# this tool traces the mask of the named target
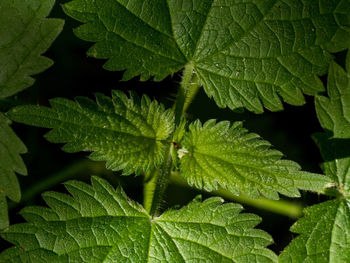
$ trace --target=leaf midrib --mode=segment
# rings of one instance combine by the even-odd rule
[[[80,127],[89,128],[95,128],[103,130],[107,130],[113,132],[123,134],[125,134],[129,136],[137,137],[141,137],[157,141],[163,142],[169,140],[167,139],[160,140],[156,138],[156,136],[153,137],[145,135],[134,135],[130,133],[125,132],[116,130],[114,130],[109,127],[104,128],[99,126],[93,125],[86,125],[78,124],[74,122],[65,120],[64,121],[58,118],[44,116],[46,118],[55,120],[61,122],[60,126],[52,127],[45,127],[43,128],[53,129],[57,129],[62,128],[62,125],[66,124],[75,125]],[[26,116],[37,117],[41,117],[43,116],[33,114],[26,114]]]
[[[235,171],[238,175],[244,179],[254,183],[257,186],[264,186],[264,188],[268,191],[272,191],[274,192],[279,191],[277,187],[276,189],[276,184],[281,188],[283,188],[286,192],[290,192],[290,190],[284,186],[284,185],[277,182],[277,183],[273,184],[269,184],[265,181],[257,181],[250,177],[245,176],[234,167],[234,166],[238,166],[246,168],[252,168],[257,170],[261,170],[266,173],[272,175],[275,180],[277,177],[273,172],[268,169],[265,170],[265,169],[257,167],[251,167],[246,165],[242,165],[234,163],[231,163],[218,157],[207,154],[202,155],[207,156],[211,158],[218,159],[224,162],[229,164]],[[292,176],[288,176],[288,174],[283,174],[283,177],[289,179],[293,182],[293,186],[288,186],[296,188],[295,184],[294,186],[294,181]],[[201,169],[205,171],[195,158],[191,158],[201,167]],[[227,175],[223,177],[227,179]],[[221,171],[220,174],[222,174]]]
[[[179,237],[174,237],[169,234],[165,229],[158,224],[157,224],[167,235],[173,242],[174,244],[178,249],[179,254],[183,257],[181,253],[180,254],[180,249],[178,248],[176,242],[175,244],[174,240],[178,240],[187,241],[187,242],[196,244],[207,249],[208,249],[216,254],[221,256],[232,261],[232,259],[227,256],[220,253],[220,252],[213,249],[209,247],[204,244],[202,244],[193,240],[189,240]],[[226,231],[227,233],[227,230]]]
[[[244,32],[241,36],[237,37],[239,38],[233,42],[228,43],[227,45],[207,56],[202,58],[203,59],[195,59],[196,63],[203,62],[208,59],[213,57],[219,53],[224,51],[234,44],[240,41],[246,36],[254,29],[263,21],[265,16],[266,16],[271,12],[278,1],[276,0],[275,1],[275,3],[271,7],[266,13],[267,14],[263,15],[262,16],[261,20],[260,20],[250,28]],[[196,51],[195,52],[196,54]]]
[[[137,41],[132,41],[119,33],[115,32],[108,28],[106,24],[104,22],[102,18],[101,20],[99,13],[97,13],[98,17],[98,19],[101,23],[107,32],[109,32],[119,37],[128,43],[129,43],[139,48],[141,48],[156,55],[160,56],[173,61],[177,63],[182,64],[186,63],[186,60],[179,60],[179,58],[177,57],[171,57],[166,55],[168,54],[163,54],[154,50],[150,49],[149,47],[143,46],[138,43],[135,42]],[[174,41],[175,45],[177,48],[180,54],[182,54],[182,53],[179,49],[174,37],[170,37],[166,35],[170,40]],[[145,23],[146,26],[157,32],[159,32],[159,31]],[[140,21],[144,22],[144,21],[140,19]],[[185,59],[186,59],[186,57],[182,57]],[[133,16],[135,16],[132,12]],[[165,33],[161,33],[161,32],[159,33],[163,34]]]
[[[334,231],[335,233],[335,228],[338,215],[338,214],[340,211],[340,206],[344,204],[341,202],[345,202],[343,201],[337,200],[338,202],[336,212],[334,219],[333,226],[332,224],[331,238],[329,248],[329,262],[334,262],[330,260],[333,258],[337,258],[337,256],[331,256],[333,255],[332,252],[335,251],[336,251],[336,249],[334,250],[331,249],[333,244],[333,236],[335,235]]]

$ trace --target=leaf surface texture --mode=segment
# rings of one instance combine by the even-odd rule
[[[328,97],[322,96],[318,96],[315,100],[317,115],[321,125],[324,129],[326,133],[321,133],[314,135],[315,141],[319,146],[325,163],[323,165],[326,174],[339,184],[338,186],[343,185],[343,187],[350,187],[350,118],[350,76],[349,74],[350,66],[347,72],[334,62],[330,67],[328,79]],[[348,59],[350,63],[350,57],[348,54]]]
[[[335,183],[335,186],[331,189],[337,198],[305,209],[305,216],[299,220],[292,226],[291,231],[300,234],[291,242],[280,256],[280,263],[297,263],[301,262],[320,263],[341,263],[350,262],[350,177],[349,173],[350,165],[349,151],[350,129],[350,111],[349,107],[350,99],[350,77],[348,73],[350,68],[350,56],[348,53],[347,62],[347,72],[334,62],[331,64],[328,77],[328,97],[322,96],[318,96],[315,100],[317,115],[321,125],[326,132],[314,134],[314,138],[320,149],[322,156],[325,161],[322,166],[326,175],[330,177]]]
[[[270,149],[270,143],[262,139],[256,134],[252,133],[248,133],[246,129],[242,128],[242,123],[238,122],[231,124],[226,121],[216,123],[215,120],[211,120],[202,125],[198,120],[189,126],[189,132],[185,134],[183,144],[185,154],[181,159],[180,171],[187,180],[189,184],[201,189],[203,188],[208,191],[216,190],[219,186],[228,190],[237,195],[243,193],[250,197],[257,198],[260,193],[265,196],[272,199],[278,199],[278,192],[287,196],[296,197],[300,195],[298,189],[312,190],[323,189],[329,180],[327,177],[307,172],[301,171],[299,165],[294,162],[287,160],[282,160],[282,153],[276,150]]]
[[[304,209],[305,216],[301,219],[300,219],[292,226],[291,231],[300,234],[300,235],[293,240],[283,252],[280,256],[279,262],[284,263],[297,263],[301,262],[320,263],[341,263],[350,262],[350,205],[349,200],[341,199],[335,199]]]
[[[9,223],[7,212],[7,206],[6,197],[7,197],[16,202],[20,202],[21,194],[20,187],[15,173],[26,175],[27,171],[24,163],[20,155],[27,152],[26,147],[9,126],[10,122],[0,111],[0,229],[7,227]]]
[[[64,21],[60,19],[45,18],[50,12],[55,2],[54,0],[1,0],[0,7],[0,98],[5,98],[21,91],[33,84],[34,80],[31,76],[42,72],[52,65],[52,61],[46,57],[41,56],[50,46],[62,30]]]
[[[45,135],[49,141],[56,143],[66,143],[62,150],[69,152],[92,151],[90,158],[99,161],[107,161],[107,168],[114,170],[123,170],[124,174],[138,173],[143,171],[147,171],[162,163],[165,151],[174,128],[174,118],[169,110],[165,111],[164,106],[152,101],[145,95],[140,99],[132,92],[130,99],[120,91],[112,91],[112,99],[102,94],[96,94],[97,103],[85,97],[78,97],[75,102],[67,99],[57,98],[50,101],[52,108],[40,106],[20,106],[13,109],[8,113],[13,120],[27,124],[53,129]]]
[[[220,107],[239,108],[243,107],[251,111],[259,113],[263,111],[263,107],[275,111],[283,109],[281,99],[290,104],[299,105],[304,103],[303,94],[314,95],[323,90],[323,86],[317,75],[326,74],[331,57],[328,52],[336,52],[344,49],[350,45],[350,0],[328,0],[314,1],[292,0],[249,0],[245,1],[223,0],[152,0],[148,1],[134,0],[99,0],[93,1],[75,0],[63,5],[66,14],[84,23],[74,31],[79,38],[96,43],[88,51],[89,55],[97,58],[108,59],[104,66],[107,70],[125,70],[124,79],[129,79],[140,74],[142,81],[154,76],[155,80],[160,80],[184,67],[188,63],[192,64],[208,96],[213,98]]]
[[[4,99],[21,91],[33,84],[35,80],[30,76],[40,73],[52,65],[52,60],[40,55],[45,52],[56,38],[63,28],[64,21],[59,19],[46,18],[50,12],[55,2],[54,0],[0,0],[0,99]],[[26,152],[26,148],[9,126],[9,121],[0,111],[0,229],[7,227],[9,222],[8,218],[6,197],[19,203],[21,195],[19,185],[15,172],[24,175],[27,173],[26,168],[19,154]]]
[[[2,233],[2,237],[16,245],[0,254],[0,262],[136,262],[200,262],[204,261],[215,262],[277,262],[276,254],[264,247],[270,244],[272,240],[270,236],[261,230],[253,229],[260,221],[260,217],[250,214],[240,214],[242,207],[236,204],[223,204],[221,198],[211,198],[204,201],[196,200],[179,210],[170,210],[155,218],[151,218],[141,206],[127,199],[125,195],[120,188],[115,189],[104,180],[93,177],[92,186],[76,181],[71,181],[64,184],[72,196],[51,191],[42,195],[50,208],[38,207],[26,207],[21,213],[29,223],[13,225],[7,231]]]

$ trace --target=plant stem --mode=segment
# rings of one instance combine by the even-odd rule
[[[144,177],[143,196],[143,205],[146,210],[146,211],[150,212],[151,210],[152,205],[153,201],[154,193],[156,189],[157,178],[158,176],[159,169],[154,168],[151,172],[145,174]]]
[[[172,167],[172,158],[171,153],[174,147],[171,142],[168,148],[165,153],[164,162],[160,168],[155,169],[148,174],[145,175],[144,188],[144,206],[147,212],[153,217],[158,215],[162,200],[169,181],[170,176]],[[183,72],[183,76],[181,81],[176,100],[172,109],[175,117],[175,125],[176,127],[181,123],[181,119],[185,112],[197,93],[200,86],[198,79],[195,74],[193,65],[190,62],[185,68]]]
[[[183,109],[183,114],[185,114],[188,108],[197,94],[201,86],[197,74],[193,74],[191,81],[190,86],[187,90],[186,94],[185,95],[185,101]]]
[[[251,206],[268,211],[289,217],[295,219],[300,218],[303,214],[303,206],[300,204],[283,200],[278,200],[278,201],[267,199],[262,197],[255,199],[250,198],[244,195],[237,196],[224,189],[219,189],[215,191],[209,193],[211,194],[220,196],[228,200],[234,201]],[[179,172],[172,172],[170,179],[170,182],[176,185],[184,187],[192,188],[187,183],[181,176]]]
[[[105,164],[100,162],[95,162],[87,159],[83,159],[71,165],[52,175],[46,177],[42,179],[38,182],[32,185],[22,192],[22,197],[20,203],[13,202],[9,202],[9,209],[13,209],[21,204],[25,204],[36,196],[54,186],[70,179],[75,178],[78,174],[80,175],[84,174],[89,175],[94,174],[113,173],[105,169]]]
[[[166,154],[166,158],[165,162],[160,166],[162,167],[153,170],[146,178],[144,185],[144,206],[147,212],[153,217],[157,216],[159,212],[165,191],[167,187],[169,179],[172,166],[172,160],[171,156],[168,151]]]
[[[181,118],[184,114],[193,100],[197,93],[200,87],[199,79],[198,78],[194,71],[194,66],[190,63],[188,64],[187,64],[183,72],[183,75],[181,83],[178,92],[175,104],[174,105],[173,110],[175,117],[175,123],[177,126],[180,122]]]

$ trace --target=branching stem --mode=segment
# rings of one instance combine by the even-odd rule
[[[171,154],[173,145],[170,143],[168,148],[164,157],[164,162],[159,168],[155,169],[150,173],[145,176],[144,187],[144,206],[147,211],[153,217],[158,215],[162,200],[163,200],[163,196],[168,184],[171,172],[172,166],[172,159]],[[175,121],[176,127],[179,125],[182,117],[185,113],[197,93],[200,86],[198,79],[194,71],[194,66],[190,63],[186,65],[186,66],[183,72],[182,81],[181,81],[176,100],[172,109],[175,117]]]

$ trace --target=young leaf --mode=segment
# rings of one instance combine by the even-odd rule
[[[291,229],[294,232],[299,234],[283,252],[280,256],[279,263],[297,263],[301,262],[320,263],[333,263],[350,262],[350,204],[348,200],[342,199],[335,199],[316,205],[309,207],[304,210],[305,216],[294,224]]]
[[[21,193],[19,184],[15,173],[18,173],[22,175],[26,175],[27,171],[24,163],[20,155],[27,152],[26,147],[9,126],[10,122],[0,111],[0,229],[7,227],[9,222],[8,220],[7,209],[6,197],[7,197],[16,202],[20,201]]]
[[[219,106],[233,109],[243,107],[255,112],[263,112],[263,106],[270,110],[274,111],[283,109],[280,97],[289,104],[300,105],[304,103],[303,93],[313,95],[324,89],[318,76],[327,73],[330,57],[328,51],[336,52],[344,49],[350,45],[350,0],[316,1],[290,0],[281,1],[271,0],[228,1],[224,0],[183,1],[167,0],[132,1],[118,0],[97,0],[93,1],[73,0],[63,6],[66,14],[84,23],[74,31],[82,39],[97,43],[89,49],[88,55],[98,58],[108,59],[104,67],[109,70],[126,70],[124,80],[140,75],[142,81],[154,76],[158,81],[170,74],[179,70],[189,63],[193,65],[208,96],[213,97]]]
[[[273,199],[278,199],[278,192],[287,196],[296,197],[300,195],[298,189],[311,190],[323,189],[329,180],[327,177],[319,175],[301,171],[299,165],[294,162],[287,160],[281,160],[282,153],[278,151],[270,149],[270,143],[261,139],[257,134],[249,133],[243,128],[241,122],[237,122],[231,125],[229,122],[225,121],[216,124],[215,120],[211,120],[202,125],[199,120],[193,123],[189,126],[189,132],[185,134],[181,151],[185,153],[181,160],[180,170],[182,174],[187,180],[190,185],[210,191],[216,190],[219,186],[228,190],[237,195],[243,193],[251,197],[255,198],[259,196],[259,192],[266,197]]]
[[[53,192],[42,194],[50,208],[38,207],[26,207],[21,213],[29,223],[14,225],[2,233],[2,237],[16,245],[0,254],[0,262],[136,262],[200,262],[204,261],[209,262],[278,262],[275,254],[264,247],[270,244],[272,240],[270,236],[261,230],[253,229],[260,221],[260,217],[250,214],[240,214],[242,207],[236,204],[222,204],[221,198],[211,198],[204,201],[195,200],[180,210],[171,210],[156,218],[151,218],[141,206],[128,200],[120,188],[114,189],[104,180],[92,177],[92,187],[82,182],[74,181],[66,183],[66,187],[72,196]]]
[[[138,173],[143,171],[147,171],[163,162],[165,147],[170,144],[168,140],[174,128],[174,118],[169,110],[165,111],[164,106],[159,104],[155,101],[151,102],[147,96],[143,96],[141,100],[132,93],[130,99],[120,91],[112,91],[112,99],[101,94],[96,95],[97,104],[86,97],[78,97],[75,102],[61,98],[57,98],[50,101],[52,108],[37,106],[20,106],[11,110],[8,114],[14,121],[36,126],[54,129],[45,135],[50,142],[61,143],[67,143],[62,149],[67,152],[93,151],[89,158],[99,161],[107,160],[107,168],[114,170],[123,170],[124,174]]]
[[[319,120],[326,133],[324,134],[315,134],[314,138],[320,148],[325,163],[323,165],[326,174],[339,184],[338,186],[342,185],[350,191],[350,136],[350,75],[334,62],[331,64],[328,77],[328,93],[329,97],[320,96],[316,97],[315,101],[317,114]]]
[[[55,2],[54,0],[1,0],[0,7],[0,98],[4,98],[12,95],[32,85],[35,82],[31,75],[37,74],[43,71],[52,65],[52,61],[45,57],[41,56],[49,47],[61,31],[63,27],[64,21],[60,19],[45,18],[50,12]]]

